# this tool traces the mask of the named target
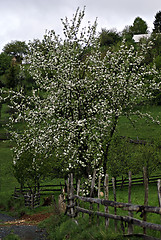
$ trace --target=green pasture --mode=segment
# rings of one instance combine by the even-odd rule
[[[124,136],[129,138],[136,139],[144,140],[149,142],[153,140],[153,139],[157,139],[160,138],[161,134],[161,125],[159,125],[150,121],[151,120],[147,121],[144,119],[140,119],[135,116],[132,119],[136,121],[133,126],[131,122],[131,121],[125,117],[121,117],[119,121],[118,128],[119,129],[117,129],[120,135],[120,136]],[[151,106],[149,106],[139,107],[139,110],[143,113],[149,113],[154,119],[158,119],[161,123],[161,106],[157,106],[153,105]]]

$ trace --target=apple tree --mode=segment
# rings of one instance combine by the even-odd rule
[[[158,74],[155,68],[144,64],[144,60],[147,50],[144,44],[138,52],[132,46],[128,48],[124,40],[117,51],[108,50],[106,54],[102,56],[100,45],[96,33],[96,21],[92,26],[89,22],[87,27],[82,27],[82,21],[86,10],[77,10],[73,17],[70,21],[66,18],[62,20],[64,36],[63,39],[53,31],[47,32],[42,41],[41,47],[38,45],[31,44],[27,57],[27,62],[30,63],[29,72],[36,83],[36,86],[30,96],[26,96],[21,92],[10,92],[10,101],[16,110],[16,114],[11,119],[11,123],[22,121],[25,123],[25,129],[23,133],[18,133],[13,129],[11,133],[17,144],[14,150],[14,160],[16,165],[19,160],[23,161],[22,155],[25,151],[32,152],[32,161],[35,161],[36,156],[42,153],[44,165],[51,157],[57,164],[59,161],[63,174],[73,172],[78,176],[88,176],[92,174],[93,169],[97,169],[103,176],[106,172],[107,168],[109,148],[120,118],[123,115],[130,119],[131,115],[138,115],[144,117],[151,117],[147,114],[142,114],[136,110],[136,106],[141,103],[143,104],[153,96],[152,91],[158,87],[156,80]]]

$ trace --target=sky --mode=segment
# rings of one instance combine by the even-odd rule
[[[33,41],[33,39],[42,39],[44,34],[45,34],[45,30],[55,30],[56,33],[62,35],[62,26],[61,19],[67,17],[71,19],[77,8],[83,9],[84,6],[86,6],[84,21],[84,26],[89,20],[92,24],[97,17],[98,26],[97,27],[97,32],[100,32],[102,28],[111,29],[115,28],[118,32],[123,30],[125,26],[132,25],[136,17],[141,17],[148,25],[150,31],[152,30],[155,17],[156,13],[161,10],[161,0],[92,0],[0,0],[0,53],[4,46],[12,41],[26,41],[27,44],[29,40]]]

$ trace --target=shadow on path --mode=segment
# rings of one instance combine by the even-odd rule
[[[45,230],[40,229],[38,226],[34,225],[25,225],[23,222],[23,225],[15,224],[9,224],[9,222],[15,222],[16,224],[16,219],[5,214],[0,213],[0,240],[7,236],[7,235],[11,234],[15,234],[19,236],[22,240],[46,240],[48,239]],[[8,225],[7,223],[8,221]]]

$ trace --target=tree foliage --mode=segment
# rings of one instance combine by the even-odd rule
[[[148,33],[148,26],[146,22],[141,18],[140,17],[136,17],[134,21],[132,26],[130,26],[130,30],[133,35],[136,34],[144,34]]]
[[[161,33],[161,11],[160,11],[156,13],[154,23],[153,22],[154,26],[153,32],[157,33]]]
[[[1,53],[0,56],[0,88],[4,86],[4,75],[9,68],[10,68],[11,64],[11,57],[9,56],[5,53]]]
[[[115,29],[108,30],[104,29],[102,29],[99,35],[100,43],[101,46],[107,46],[114,45],[119,42],[121,41],[121,37],[120,36]]]
[[[5,73],[5,71],[10,68],[11,64],[11,57],[7,55],[7,54],[2,52],[0,55],[0,75],[6,74]]]
[[[126,39],[127,42],[131,44],[130,45],[132,44],[133,40],[132,39],[133,35],[130,28],[132,27],[127,25],[126,25],[122,31],[121,34],[124,39]]]
[[[19,65],[11,65],[9,69],[6,70],[5,75],[3,75],[3,82],[5,86],[5,87],[10,88],[14,88],[20,84],[19,80],[20,81],[19,75],[20,69]]]
[[[5,53],[10,56],[15,57],[17,58],[15,59],[19,62],[23,59],[26,54],[27,54],[28,48],[27,43],[26,45],[25,41],[19,41],[15,40],[17,41],[13,41],[10,43],[8,43],[4,46],[3,51]]]

